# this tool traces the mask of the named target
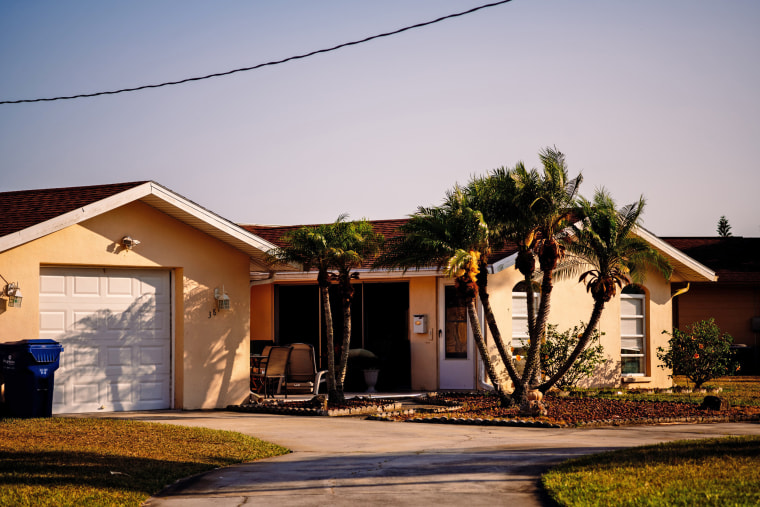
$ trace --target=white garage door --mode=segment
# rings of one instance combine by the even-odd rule
[[[55,378],[53,413],[147,410],[170,408],[172,382],[171,359],[171,294],[170,275],[168,271],[144,270],[57,268],[42,268],[40,275],[40,337],[59,341],[64,348]]]

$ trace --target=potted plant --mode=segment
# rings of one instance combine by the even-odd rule
[[[366,392],[371,393],[376,392],[375,387],[378,377],[380,360],[372,351],[365,349],[358,348],[349,350],[349,363],[352,369],[359,370],[363,372],[364,381],[367,386]]]

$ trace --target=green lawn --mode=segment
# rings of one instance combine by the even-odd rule
[[[588,456],[566,462],[543,476],[542,483],[552,498],[561,506],[727,506],[760,506],[760,437],[750,436],[690,441],[682,441],[629,449]]]
[[[70,418],[48,418],[44,419],[0,419],[0,506],[36,505],[139,505],[149,497],[178,479],[218,467],[284,454],[287,449],[239,433],[121,420]]]

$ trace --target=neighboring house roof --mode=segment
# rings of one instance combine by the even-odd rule
[[[94,217],[134,201],[141,201],[178,220],[199,230],[248,254],[258,270],[265,267],[265,252],[274,247],[274,245],[187,199],[152,181],[141,181],[128,183],[6,192],[0,193],[0,213],[4,217],[0,227],[0,252],[8,250]]]
[[[727,283],[760,283],[760,238],[732,237],[663,237],[664,241],[715,271],[718,277],[718,282]]]

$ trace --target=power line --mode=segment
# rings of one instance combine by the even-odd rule
[[[360,40],[344,43],[330,48],[317,50],[300,55],[293,56],[280,60],[267,62],[256,65],[198,77],[187,78],[182,80],[166,82],[116,90],[57,97],[13,100],[0,101],[0,105],[5,104],[10,104],[67,100],[117,94],[142,90],[176,85],[218,77],[227,76],[232,74],[254,70],[269,66],[273,66],[295,60],[307,58],[315,55],[334,51],[346,47],[365,43],[380,38],[392,36],[410,30],[434,24],[445,20],[470,14],[480,10],[508,3],[512,0],[503,0],[483,5],[465,11],[444,16],[431,21],[424,22],[409,26],[389,32],[371,36]]]

